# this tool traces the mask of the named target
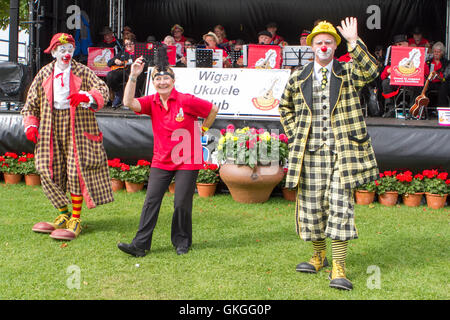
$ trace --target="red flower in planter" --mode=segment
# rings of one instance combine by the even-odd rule
[[[287,143],[288,143],[288,139],[286,135],[282,133],[282,134],[279,135],[280,142],[281,141]]]
[[[401,174],[396,175],[397,180],[399,180],[401,182],[411,182],[413,179],[412,175],[408,175],[404,173],[399,173]]]
[[[149,161],[143,160],[138,160],[137,165],[140,166],[149,166],[151,163]]]
[[[448,173],[446,172],[442,172],[437,175],[437,179],[444,180],[446,180],[448,176]]]
[[[422,174],[427,178],[431,179],[437,176],[438,174],[438,170],[432,169],[434,170],[424,170]]]
[[[234,133],[235,129],[234,125],[230,124],[229,124],[226,129],[226,132]]]
[[[5,155],[5,157],[10,157],[14,159],[17,159],[18,157],[19,156],[15,153],[10,152],[6,152]]]
[[[120,168],[122,164],[119,158],[114,158],[116,159],[108,160],[108,166],[114,168]]]

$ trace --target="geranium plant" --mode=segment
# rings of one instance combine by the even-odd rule
[[[379,182],[376,180],[364,184],[357,187],[356,186],[356,190],[364,190],[370,192],[375,192],[377,189],[378,184],[379,186]]]
[[[218,174],[219,169],[218,165],[207,162],[203,163],[203,168],[199,170],[198,176],[196,181],[197,183],[214,184],[219,182],[219,172]]]
[[[444,195],[449,193],[450,187],[450,179],[448,179],[448,172],[440,172],[435,169],[430,170],[424,170],[422,174],[424,177],[425,192],[429,193],[434,194]]]
[[[17,174],[21,174],[18,159],[19,158],[17,154],[12,152],[8,152],[3,155],[5,156],[0,157],[0,171],[4,173]]]
[[[123,181],[124,171],[122,168],[123,162],[122,164],[119,158],[114,158],[116,159],[108,160],[108,164],[110,176],[113,179],[115,179]],[[129,165],[128,168],[129,170]]]
[[[400,182],[399,189],[399,194],[405,194],[405,195],[425,192],[424,176],[420,173],[413,176],[413,173],[410,171],[406,171],[402,173],[396,175],[397,180]]]
[[[35,164],[34,154],[28,153],[27,154],[23,153],[22,154],[18,159],[19,169],[20,174],[26,175],[35,174],[39,174],[36,169]]]
[[[246,165],[253,168],[257,165],[284,165],[288,155],[288,140],[285,134],[270,133],[262,129],[258,129],[247,127],[235,130],[234,126],[230,124],[227,128],[221,130],[221,137],[218,146],[218,158],[221,163],[225,162],[240,165]]]
[[[145,183],[148,179],[148,178],[150,171],[150,162],[145,160],[139,160],[136,165],[128,165],[124,164],[120,167],[123,172],[123,180],[128,182],[135,183]]]
[[[400,188],[400,183],[397,179],[396,177],[397,171],[385,171],[382,173],[380,173],[380,179],[377,180],[378,184],[376,187],[376,192],[379,194],[383,194],[390,191],[393,192],[398,192]]]

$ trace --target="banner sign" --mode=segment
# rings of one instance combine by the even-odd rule
[[[424,47],[408,47],[392,46],[391,51],[391,66],[390,83],[391,85],[406,86],[424,86],[424,70],[426,53]]]
[[[114,48],[88,47],[88,59],[87,66],[92,70],[93,70],[96,75],[102,77],[106,77],[107,73],[112,69],[107,65],[108,61],[114,57]]]
[[[281,65],[281,47],[277,45],[259,45],[251,44],[247,46],[248,48],[248,57],[247,66],[248,68],[265,69],[280,69]]]
[[[278,107],[280,99],[290,75],[290,70],[286,69],[262,70],[264,69],[234,69],[228,68],[224,69],[202,68],[173,68],[175,75],[175,87],[177,91],[184,93],[189,93],[206,100],[210,101],[219,107],[219,114],[237,117],[253,116],[272,117],[279,117]],[[146,95],[150,95],[156,92],[148,76],[147,76],[146,91]],[[151,75],[151,68],[149,68],[147,75]]]

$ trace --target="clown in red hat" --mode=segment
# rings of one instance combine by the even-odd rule
[[[35,144],[35,154],[36,168],[40,174],[44,193],[57,210],[58,215],[52,222],[39,222],[31,229],[36,232],[49,234],[53,239],[74,240],[81,233],[81,211],[83,200],[89,209],[113,201],[106,154],[102,142],[102,136],[95,117],[95,112],[102,108],[108,96],[108,87],[92,70],[72,59],[75,48],[74,37],[65,33],[57,33],[52,38],[49,46],[44,52],[52,55],[55,60],[42,68],[35,77],[29,89],[27,99],[22,112],[26,137]],[[68,210],[72,203],[72,212]],[[70,192],[70,199],[65,195]]]

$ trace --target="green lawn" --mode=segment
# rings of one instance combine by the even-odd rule
[[[449,299],[449,246],[449,207],[435,211],[426,207],[409,208],[402,205],[390,208],[379,206],[356,206],[356,222],[360,238],[350,242],[347,264],[347,274],[356,288],[349,293],[328,288],[327,270],[315,275],[302,274],[295,271],[296,264],[310,258],[312,244],[301,241],[295,233],[294,204],[279,197],[272,197],[267,203],[246,205],[234,202],[229,195],[219,195],[205,200],[195,195],[193,219],[194,236],[192,249],[187,255],[177,256],[170,242],[170,226],[172,214],[173,195],[166,193],[153,239],[152,252],[143,258],[134,258],[119,251],[116,246],[119,241],[130,242],[136,232],[145,192],[130,194],[123,191],[115,192],[115,202],[92,210],[83,209],[82,216],[84,230],[77,240],[70,242],[61,242],[31,231],[33,224],[39,221],[52,220],[57,214],[40,188],[20,185],[5,185],[2,181],[0,190],[0,299],[182,299],[221,300],[348,299]],[[327,256],[331,261],[331,250]]]

